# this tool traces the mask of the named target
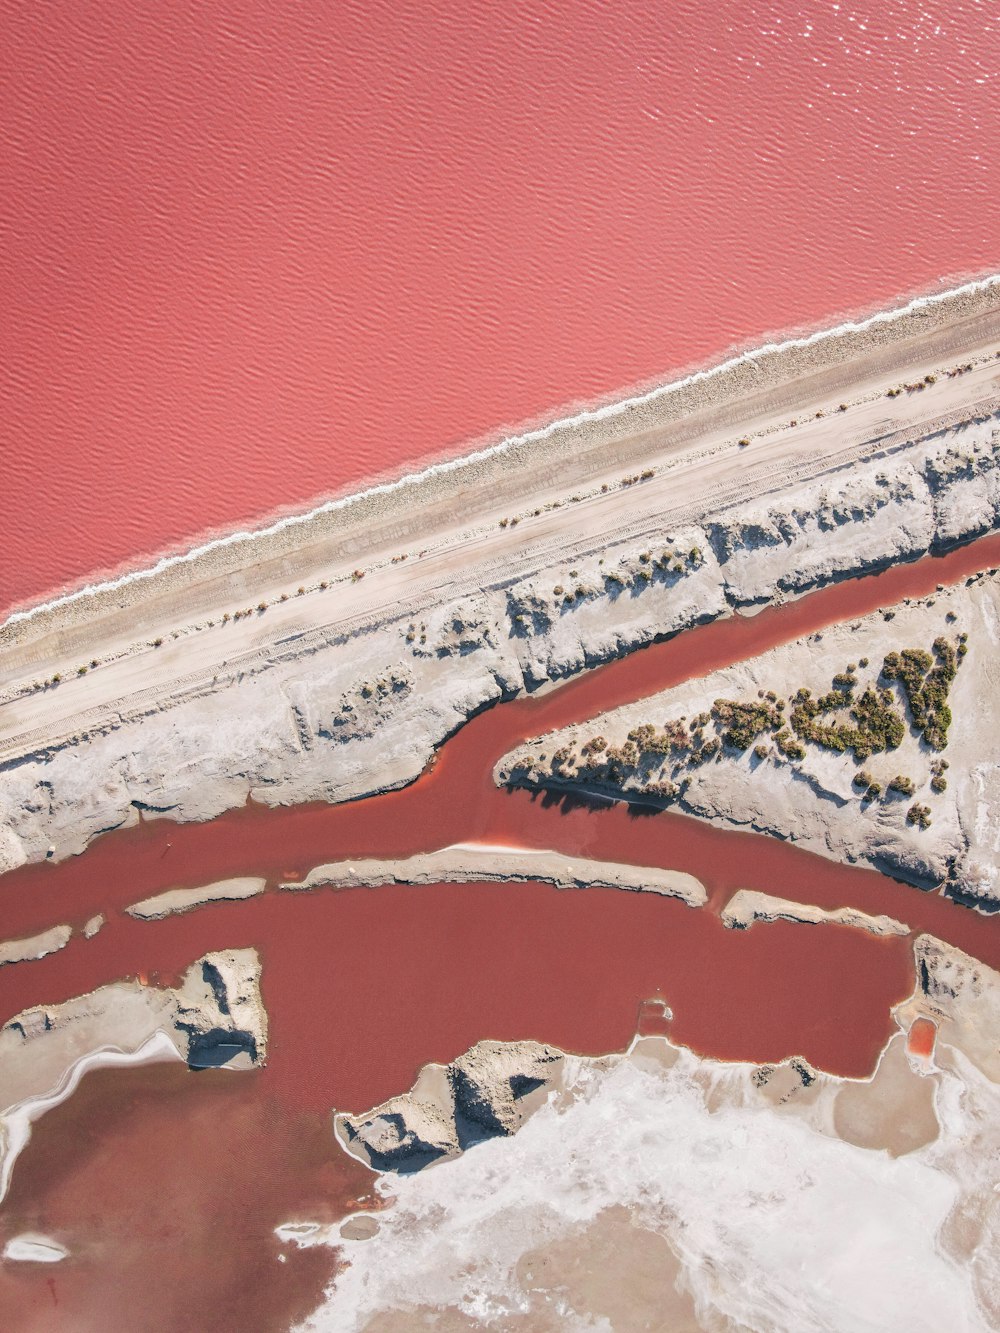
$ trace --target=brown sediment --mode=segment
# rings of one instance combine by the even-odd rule
[[[893,1156],[902,1156],[936,1140],[941,1130],[934,1109],[936,1085],[933,1080],[913,1074],[906,1053],[913,1050],[901,1035],[896,1035],[882,1053],[876,1072],[870,1081],[848,1082],[839,1087],[833,1105],[833,1127],[838,1137],[857,1146],[875,1150],[886,1150]]]
[[[279,1242],[272,1229],[289,1220],[334,1221],[370,1190],[371,1174],[339,1150],[323,1119],[298,1113],[269,1095],[258,1075],[207,1070],[195,1075],[181,1066],[164,1065],[138,1070],[100,1071],[86,1075],[74,1097],[40,1120],[16,1170],[0,1224],[4,1238],[30,1229],[59,1239],[71,1256],[56,1265],[0,1264],[0,1328],[35,1333],[71,1329],[76,1333],[133,1333],[140,1328],[162,1333],[185,1333],[209,1327],[223,1333],[281,1333],[316,1306],[336,1267],[336,1252],[325,1247],[303,1250]]]

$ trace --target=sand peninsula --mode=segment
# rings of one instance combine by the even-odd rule
[[[998,765],[997,627],[1000,622],[1000,577],[995,570],[817,632],[522,745],[498,762],[494,776],[499,782],[671,807],[723,827],[745,827],[775,835],[842,862],[861,862],[927,889],[941,884],[952,898],[991,912],[1000,907],[1000,863],[995,838],[1000,819],[1000,771]]]
[[[309,517],[249,540],[232,540],[152,573],[9,620],[0,631],[0,866],[82,851],[91,837],[155,810],[178,820],[207,819],[252,797],[271,804],[349,799],[411,782],[443,739],[488,703],[548,684],[700,622],[784,599],[839,579],[944,549],[995,529],[1000,509],[1000,286],[992,279],[830,332],[745,355],[673,386],[594,411]]]

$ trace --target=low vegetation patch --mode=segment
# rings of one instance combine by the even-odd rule
[[[881,675],[887,680],[901,683],[915,725],[929,745],[938,751],[945,748],[952,715],[947,700],[951,684],[955,677],[960,657],[965,655],[966,639],[963,634],[956,646],[942,636],[934,640],[933,656],[925,650],[910,648],[888,654],[884,661]]]
[[[582,778],[595,783],[616,786],[631,785],[649,795],[672,800],[684,790],[683,770],[711,762],[725,750],[752,753],[759,763],[804,760],[808,744],[852,756],[857,763],[900,747],[908,727],[902,700],[889,684],[899,682],[915,728],[929,745],[939,750],[946,746],[951,714],[946,700],[968,641],[963,633],[953,643],[942,636],[934,641],[933,652],[908,647],[886,655],[878,682],[861,688],[856,672],[869,666],[865,656],[833,676],[830,691],[816,698],[808,688],[800,688],[789,701],[779,697],[775,690],[761,688],[756,699],[716,699],[708,711],[659,723],[644,722],[632,728],[621,745],[597,734],[577,744],[565,743],[546,764],[544,754],[519,766],[544,782],[546,771],[556,779]],[[908,774],[898,773],[886,782],[877,780],[862,766],[851,779],[863,802],[873,802],[887,795],[914,796],[918,784]],[[948,762],[938,757],[930,763],[930,789],[937,794],[946,790]],[[930,823],[930,808],[916,802],[907,810],[907,822],[925,829]],[[645,551],[639,558],[640,571],[659,567],[675,554],[668,551],[659,559]],[[558,585],[553,593],[566,595]]]

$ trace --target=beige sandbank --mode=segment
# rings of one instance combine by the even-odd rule
[[[141,920],[157,920],[172,915],[188,912],[199,906],[218,901],[239,901],[264,893],[267,880],[261,877],[236,877],[197,887],[172,889],[133,904],[125,909],[129,915]]]
[[[707,892],[699,880],[683,872],[572,857],[546,850],[489,847],[472,844],[459,844],[437,851],[400,859],[363,859],[325,864],[313,869],[302,881],[282,882],[281,889],[303,891],[323,887],[343,888],[370,887],[387,883],[411,884],[539,881],[563,889],[604,887],[676,897],[691,906],[702,906],[707,900]]]
[[[769,922],[781,920],[806,924],[838,924],[866,931],[877,936],[904,936],[910,933],[909,926],[886,915],[871,915],[852,908],[824,909],[814,905],[788,900],[758,891],[744,889],[736,892],[721,911],[721,920],[727,928],[746,929],[756,921]]]
[[[72,935],[72,927],[65,925],[58,925],[31,937],[0,943],[0,966],[24,961],[41,959],[64,948],[68,943]]]

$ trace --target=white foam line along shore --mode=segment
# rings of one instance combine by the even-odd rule
[[[261,528],[236,530],[180,553],[164,556],[150,566],[132,570],[118,577],[85,586],[21,610],[13,611],[0,625],[0,629],[28,621],[41,614],[154,577],[175,566],[190,563],[214,551],[239,544],[253,542],[308,523],[322,515],[335,513],[373,496],[388,495],[424,481],[494,457],[521,446],[546,440],[561,431],[616,417],[773,354],[812,347],[824,342],[865,331],[959,297],[976,295],[1000,287],[1000,274],[994,274],[939,292],[918,296],[901,306],[876,312],[859,321],[847,321],[800,337],[757,345],[735,356],[633,396],[620,399],[551,422],[542,427],[509,437],[485,448],[442,461],[388,482],[324,502],[308,511],[287,515]]]
[[[32,1123],[48,1111],[61,1104],[72,1096],[85,1074],[95,1069],[133,1067],[149,1063],[181,1060],[177,1048],[166,1033],[157,1030],[137,1050],[130,1052],[111,1046],[88,1052],[71,1065],[56,1088],[48,1093],[28,1100],[10,1109],[0,1117],[0,1123],[5,1131],[6,1149],[0,1161],[0,1201],[6,1196],[15,1162],[30,1139]]]

